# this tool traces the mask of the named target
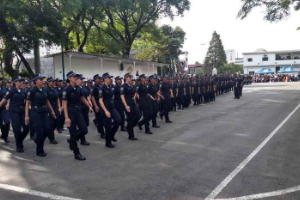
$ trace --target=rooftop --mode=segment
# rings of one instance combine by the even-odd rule
[[[289,50],[273,51],[269,51],[262,49],[258,49],[257,51],[253,52],[246,52],[242,54],[244,55],[248,55],[263,54],[284,54],[295,53],[299,53],[300,55],[300,50]]]
[[[169,64],[154,62],[143,61],[129,58],[123,58],[114,56],[106,55],[93,54],[78,52],[73,52],[67,51],[69,52],[64,52],[65,55],[70,57],[73,58],[92,59],[97,59],[99,60],[103,59],[103,61],[110,61],[114,62],[119,61],[120,63],[127,64],[131,64],[136,63],[137,65],[140,64],[150,64],[156,66],[164,66],[169,65]],[[61,52],[59,53],[57,53],[44,56],[44,58],[49,58],[57,56],[61,56]]]

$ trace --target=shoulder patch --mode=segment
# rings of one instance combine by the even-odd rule
[[[62,98],[66,98],[67,92],[65,91],[63,91]]]

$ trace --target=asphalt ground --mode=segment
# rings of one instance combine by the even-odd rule
[[[51,145],[46,141],[45,150],[49,155],[45,158],[35,157],[35,144],[28,138],[25,142],[25,154],[19,154],[15,152],[14,134],[10,133],[11,144],[0,143],[0,199],[7,200],[67,199],[63,197],[91,200],[101,199],[106,200],[198,200],[204,199],[250,155],[291,113],[295,111],[275,134],[251,160],[226,185],[214,198],[219,199],[225,199],[265,193],[275,192],[272,197],[262,198],[264,195],[257,195],[255,199],[291,199],[300,200],[300,191],[296,189],[291,192],[285,189],[299,186],[300,162],[299,156],[300,148],[300,126],[298,122],[300,117],[300,110],[294,110],[300,104],[300,83],[262,83],[244,87],[243,97],[239,100],[233,100],[233,92],[217,97],[217,101],[204,105],[191,107],[185,110],[171,113],[171,119],[174,123],[170,125],[158,119],[161,128],[153,130],[155,135],[146,135],[143,131],[135,130],[138,141],[134,142],[127,139],[127,133],[118,132],[116,137],[118,141],[115,149],[105,148],[104,141],[100,139],[93,124],[89,125],[89,132],[87,139],[92,145],[88,147],[80,147],[82,154],[88,158],[85,162],[76,161],[67,145],[68,131],[55,135],[59,145]],[[23,189],[30,189],[26,193]]]

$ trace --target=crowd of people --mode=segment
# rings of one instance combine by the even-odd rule
[[[264,74],[266,75],[255,75],[252,77],[252,81],[256,83],[260,83],[277,82],[292,82],[299,81],[300,77],[298,74],[290,75],[276,74],[275,76],[274,74],[270,75]]]
[[[24,140],[30,132],[30,137],[36,144],[36,155],[42,157],[47,156],[43,146],[47,137],[52,145],[58,144],[55,138],[55,132],[62,133],[65,125],[68,129],[71,137],[67,140],[76,160],[83,160],[87,159],[80,153],[78,142],[86,147],[90,145],[86,138],[88,131],[90,112],[95,114],[94,122],[101,139],[106,139],[105,147],[114,148],[117,141],[116,134],[119,129],[128,133],[128,140],[137,141],[135,127],[150,135],[154,134],[151,129],[160,129],[157,120],[158,116],[167,123],[172,123],[168,113],[186,109],[192,105],[197,106],[215,101],[216,97],[234,90],[235,99],[241,98],[244,83],[248,84],[250,80],[238,75],[221,75],[198,77],[183,76],[179,77],[158,76],[154,75],[147,77],[143,74],[135,78],[129,72],[123,77],[112,77],[108,72],[102,75],[96,74],[92,80],[85,80],[84,76],[71,71],[67,75],[67,81],[39,75],[34,76],[31,80],[27,81],[19,77],[11,81],[7,81],[6,86],[0,77],[0,119],[1,137],[6,143],[10,143],[8,136],[11,124],[14,133],[16,144],[16,150],[19,154],[24,152]]]

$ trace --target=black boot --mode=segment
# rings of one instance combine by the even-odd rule
[[[84,161],[87,159],[82,155],[81,155],[79,151],[76,153],[74,153],[74,155],[75,159],[80,161]]]

